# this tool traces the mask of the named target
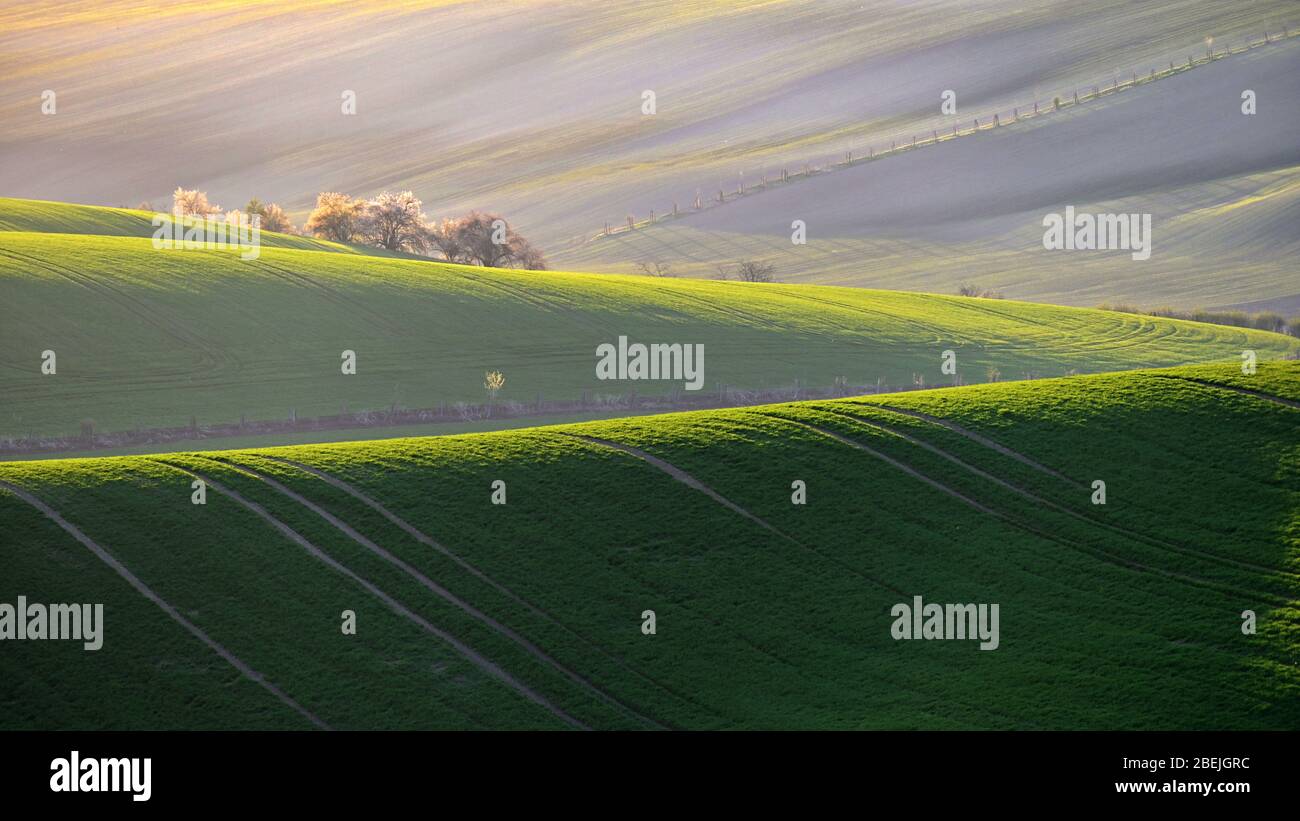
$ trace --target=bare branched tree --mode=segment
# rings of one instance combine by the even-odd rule
[[[966,297],[974,297],[990,299],[1003,299],[1002,293],[994,290],[981,288],[982,287],[969,283],[962,283],[958,289],[958,295]]]
[[[447,261],[489,267],[518,268],[541,270],[547,268],[543,254],[518,233],[499,215],[476,211],[458,219],[444,219],[439,224],[426,226],[426,235],[431,246],[437,249]]]
[[[773,282],[775,267],[772,263],[754,260],[745,260],[736,265],[738,278],[745,282]]]
[[[662,277],[671,277],[675,276],[671,268],[671,264],[657,261],[652,262],[638,262],[637,267],[645,276]]]

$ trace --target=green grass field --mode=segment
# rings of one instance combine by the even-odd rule
[[[467,435],[237,451],[0,464],[1,602],[23,595],[106,604],[104,648],[91,653],[65,642],[16,642],[0,656],[4,727],[310,727],[308,714],[329,727],[1055,728],[1080,729],[1300,728],[1300,363],[1266,363],[1248,377],[1236,366],[1187,367],[702,412]],[[935,603],[998,603],[1001,646],[984,652],[972,641],[895,641],[890,608],[916,595]],[[16,492],[28,493],[105,550],[204,634],[264,676],[295,708],[221,659]],[[190,504],[194,476],[208,480],[207,505]],[[342,635],[340,613],[356,611],[358,635]],[[491,484],[506,482],[507,504],[491,504]],[[644,610],[657,613],[656,635],[640,631]],[[1106,482],[1106,505],[1092,504],[1094,480]],[[791,503],[796,479],[807,484],[807,504]],[[1256,634],[1241,631],[1245,609],[1257,614]]]
[[[1249,348],[1263,361],[1300,353],[1300,340],[1262,332],[1084,309],[892,291],[483,269],[418,260],[305,250],[330,243],[272,236],[257,260],[243,261],[235,251],[165,251],[151,247],[147,213],[10,200],[0,202],[0,226],[29,229],[0,232],[0,362],[5,387],[0,394],[0,440],[77,435],[86,420],[101,432],[289,419],[484,401],[483,373],[498,368],[507,378],[498,401],[526,403],[621,395],[634,387],[640,395],[664,395],[683,386],[676,381],[604,383],[595,377],[595,347],[625,334],[632,341],[705,345],[704,391],[827,388],[841,377],[851,386],[950,385],[954,377],[940,373],[942,351],[953,350],[964,383],[984,382],[994,368],[1003,380],[1236,360]],[[341,353],[356,351],[357,374],[341,374]],[[43,351],[56,354],[57,373],[41,373]]]

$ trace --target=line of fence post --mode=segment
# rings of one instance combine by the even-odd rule
[[[855,153],[850,148],[844,154],[844,166],[853,166]],[[780,183],[787,183],[791,178],[787,167],[782,167],[779,176]],[[701,194],[697,191],[692,207],[698,211],[704,208]],[[1117,91],[1122,85],[1117,71],[1112,79],[1111,92]],[[813,166],[805,161],[802,174],[806,178],[813,176]],[[1100,84],[1093,84],[1091,99],[1096,99],[1103,93]],[[745,190],[742,171],[736,192],[736,196],[744,196]],[[1207,45],[1206,65],[1213,62],[1215,58],[1212,46]],[[602,234],[609,237],[615,231],[609,222],[605,222]],[[1002,125],[1000,112],[994,112],[992,127],[996,128]],[[1130,86],[1135,87],[1139,82],[1136,68],[1132,68]],[[1189,54],[1186,65],[1181,70],[1193,68],[1196,64],[1194,55]],[[890,140],[889,153],[896,153],[899,149],[897,138]],[[1061,97],[1056,95],[1053,99],[1052,110],[1056,111],[1061,109]],[[717,203],[725,204],[726,196],[723,188],[718,188]],[[671,216],[676,217],[681,215],[678,201],[673,201]],[[1077,85],[1072,92],[1073,103],[1078,106],[1081,102]],[[628,214],[626,230],[633,230],[635,226],[635,217]],[[1244,37],[1243,51],[1249,51],[1252,47],[1250,35]],[[1151,68],[1147,78],[1148,82],[1157,80],[1157,68]],[[766,189],[769,184],[765,170],[761,175],[760,187]],[[953,124],[952,137],[960,136],[960,120]],[[918,136],[914,133],[907,148],[918,148]],[[866,159],[875,160],[874,146],[868,145]],[[1019,121],[1019,106],[1014,106],[1011,123]],[[1270,33],[1265,29],[1262,45],[1273,42]],[[1181,69],[1170,59],[1168,69],[1171,74]],[[972,133],[978,132],[981,127],[977,116],[973,121]],[[1039,100],[1035,99],[1033,103],[1033,112],[1035,116],[1040,114]],[[1281,40],[1291,37],[1288,25],[1284,25]],[[932,130],[932,140],[935,145],[940,141],[937,128]],[[836,164],[832,157],[826,160],[826,168],[833,170]],[[1224,50],[1225,56],[1234,54],[1230,43]],[[655,211],[650,209],[648,222],[655,222]]]

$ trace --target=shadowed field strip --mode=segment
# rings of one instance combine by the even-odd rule
[[[287,538],[304,549],[310,555],[356,583],[395,612],[450,645],[470,662],[529,700],[545,709],[566,723],[578,729],[591,729],[586,725],[559,708],[547,699],[463,642],[427,621],[326,553],[257,504],[203,474],[164,460],[155,461],[203,481],[208,486],[231,499],[268,522]]]
[[[662,725],[612,696],[584,677],[560,663],[528,639],[462,599],[315,503],[280,483],[270,476],[249,466],[227,458],[212,460],[259,480],[317,515],[355,542],[399,569],[423,587],[522,648],[533,657],[560,673],[597,698],[655,727],[663,729]]]
[[[41,500],[21,488],[1,480],[0,486],[37,509],[88,549],[142,595],[160,608],[170,617],[239,671],[244,676],[265,689],[320,729],[331,729],[325,722],[307,710],[224,647],[183,616],[171,605],[157,594],[106,550],[88,537]]]

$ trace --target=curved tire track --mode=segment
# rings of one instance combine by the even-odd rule
[[[168,616],[234,667],[248,679],[258,684],[320,729],[330,730],[329,725],[306,709],[269,681],[259,672],[248,665],[198,627],[181,615],[178,610],[151,589],[105,549],[92,540],[40,499],[20,488],[0,479],[0,485],[42,513],[93,553],[143,596],[164,611]]]
[[[833,564],[874,585],[899,595],[906,595],[900,589],[867,575],[850,565],[824,553],[798,540],[728,499],[687,472],[668,462],[641,449],[622,443],[581,434],[558,432],[563,435],[601,447],[615,450],[634,456],[745,518],[751,521],[780,538]]]
[[[1083,484],[1065,475],[995,441],[948,420],[920,412],[888,405],[872,402],[860,404],[866,407],[877,408],[929,422],[941,426],[1030,467],[1037,471],[1061,480],[1079,488],[1085,488]]]
[[[728,508],[757,523],[779,537],[804,550],[845,570],[855,576],[890,592],[905,598],[909,595],[898,588],[864,574],[850,565],[823,553],[797,540],[726,498],[685,471],[662,459],[630,445],[580,434],[558,432],[562,435],[578,439],[595,445],[620,451],[643,460],[677,480],[706,495]],[[974,708],[973,704],[952,699],[955,703]],[[1006,713],[993,712],[1001,717],[1010,718]],[[790,662],[777,658],[788,665],[795,666]],[[710,619],[711,623],[721,627],[722,625]],[[815,673],[819,678],[826,678]]]
[[[285,458],[262,453],[257,455],[261,458],[295,468],[315,477],[359,500],[420,543],[436,551],[476,578],[537,616],[579,640],[639,679],[679,700],[710,712],[714,712],[703,705],[633,668],[588,637],[576,631],[545,610],[487,574],[455,552],[412,525],[379,502],[351,484],[316,467]],[[226,461],[221,456],[216,461]]]
[[[867,453],[897,468],[930,486],[960,501],[1013,527],[1054,543],[1087,554],[1113,565],[1166,577],[1196,587],[1212,589],[1218,592],[1239,596],[1267,599],[1280,607],[1290,603],[1287,597],[1239,589],[1234,586],[1210,580],[1166,570],[1141,563],[1105,550],[1081,544],[1037,528],[1007,514],[992,509],[892,458],[846,436],[808,423],[785,419],[790,422]]]
[[[224,464],[263,482],[276,491],[316,514],[353,541],[400,570],[432,593],[514,643],[540,662],[572,681],[591,695],[623,712],[660,729],[665,728],[652,718],[643,714],[609,694],[581,675],[562,664],[525,637],[462,599],[383,547],[374,542],[328,511],[259,470],[227,458],[211,460]]]
[[[287,539],[301,547],[310,555],[356,583],[395,612],[451,646],[474,665],[520,695],[538,705],[565,723],[579,729],[591,729],[586,725],[568,714],[486,657],[451,634],[435,626],[323,551],[259,505],[201,473],[158,458],[159,463],[203,481],[214,490],[228,497],[270,524]]]
[[[1157,547],[1181,556],[1192,557],[1259,573],[1276,574],[1300,581],[1300,575],[1276,568],[1272,568],[1170,542],[1108,522],[1098,520],[1047,499],[1038,496],[1032,492],[988,472],[938,447],[885,424],[833,407],[832,412],[846,417],[863,426],[873,428],[898,437],[955,464],[987,481],[998,485],[1033,502],[1090,525],[1097,526],[1149,546]]]
[[[1300,409],[1300,402],[1260,391],[1236,386],[1208,381],[1192,377],[1167,374],[1153,374],[1156,378],[1171,379],[1210,388],[1230,391],[1295,409]]]

